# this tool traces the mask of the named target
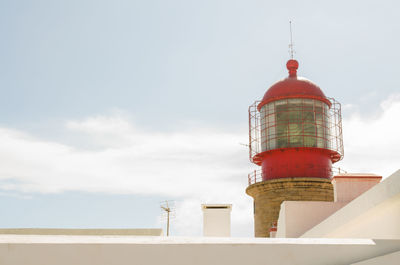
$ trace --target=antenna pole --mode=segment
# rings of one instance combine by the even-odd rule
[[[167,236],[169,236],[169,228],[170,214],[170,210],[171,212],[169,205],[168,206],[168,201],[166,201],[167,211]]]
[[[167,236],[169,236],[169,229],[170,215],[170,211],[167,211]]]
[[[173,208],[171,208],[170,204],[169,206],[169,201],[167,200],[163,202],[162,201],[162,205],[160,205],[161,209],[166,212],[167,216],[166,215],[167,219],[167,231],[166,233],[168,237],[169,235],[170,225],[171,213],[173,213]]]
[[[289,50],[291,59],[293,59],[294,55],[293,57],[294,53],[293,47],[292,32],[292,23],[293,22],[289,21],[290,27],[290,39]]]

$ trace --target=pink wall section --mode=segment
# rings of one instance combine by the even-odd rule
[[[341,174],[333,177],[332,182],[334,189],[334,202],[349,202],[356,198],[377,184],[381,181],[382,177],[377,175],[372,174],[358,173],[349,173],[345,174]]]

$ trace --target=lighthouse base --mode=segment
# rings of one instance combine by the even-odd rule
[[[269,234],[272,224],[277,222],[280,210],[280,206],[283,201],[333,201],[334,199],[333,185],[329,179],[317,178],[282,178],[280,179],[273,179],[260,182],[251,185],[246,189],[246,193],[254,198],[254,225],[255,237],[269,237]]]

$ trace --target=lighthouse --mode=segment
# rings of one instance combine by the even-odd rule
[[[254,198],[254,223],[255,237],[268,237],[279,216],[280,204],[284,201],[333,201],[334,197],[331,181],[332,173],[332,165],[343,158],[343,147],[341,113],[340,104],[332,98],[326,97],[321,88],[309,80],[298,76],[297,72],[299,67],[299,62],[291,58],[287,63],[288,77],[272,85],[266,92],[261,101],[257,101],[249,107],[249,153],[251,162],[261,167],[261,170],[257,170],[249,174],[246,193]]]

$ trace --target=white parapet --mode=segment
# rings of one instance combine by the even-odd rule
[[[298,265],[347,265],[368,260],[395,252],[400,251],[400,240],[343,239],[305,239],[301,238],[293,239],[265,238],[217,238],[207,237],[195,238],[112,236],[75,236],[13,235],[0,235],[0,265],[127,265],[135,264],[146,265],[241,265],[245,264],[258,265],[272,264],[277,265],[293,264]],[[390,263],[390,257],[383,260],[378,258],[385,263],[360,263],[363,264],[373,264],[398,265],[398,259]]]
[[[378,184],[369,189],[337,211],[317,225],[313,227],[302,235],[303,238],[318,237],[341,238],[364,238],[387,239],[400,239],[400,170],[388,177]]]
[[[203,235],[209,237],[230,237],[231,231],[231,216],[232,204],[203,204],[201,205],[203,212]]]

